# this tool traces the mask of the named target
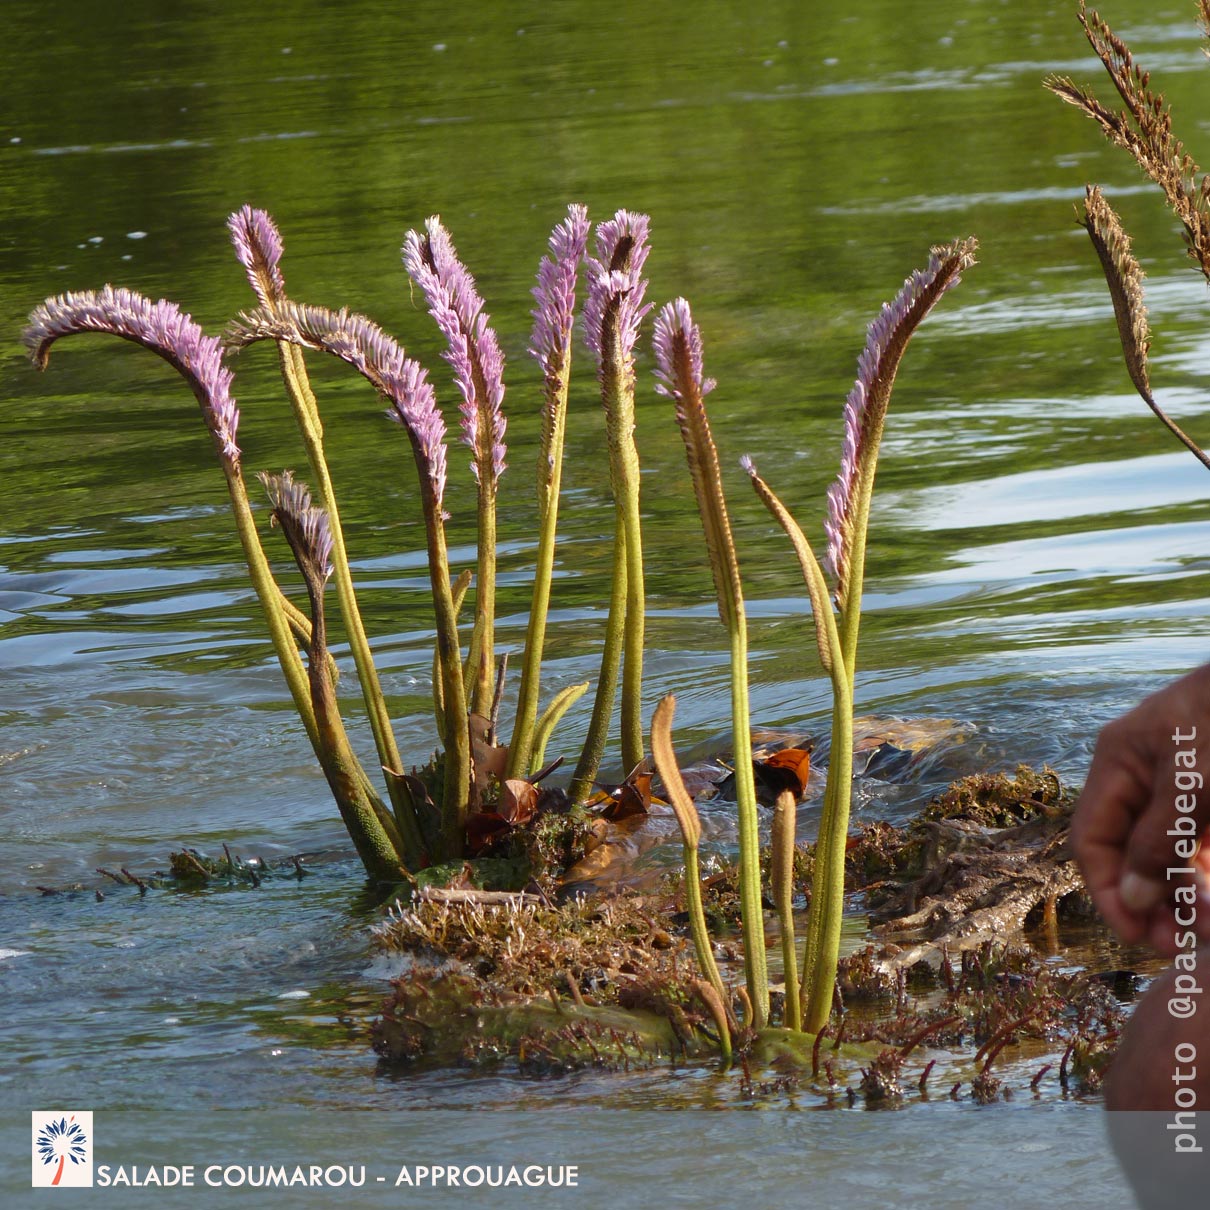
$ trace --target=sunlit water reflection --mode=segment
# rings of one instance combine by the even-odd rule
[[[431,365],[447,408],[453,397],[435,332],[408,291],[395,255],[404,230],[439,209],[478,275],[509,357],[511,465],[502,493],[501,647],[521,646],[533,545],[536,370],[524,350],[532,269],[566,201],[584,199],[598,217],[623,204],[653,215],[652,299],[689,295],[705,336],[714,415],[750,597],[754,723],[822,733],[828,706],[792,558],[735,467],[745,450],[815,535],[840,446],[839,412],[869,318],[936,241],[978,233],[982,259],[915,339],[901,374],[880,472],[859,691],[863,711],[963,719],[972,734],[905,784],[862,784],[858,816],[899,818],[956,772],[1040,760],[1079,780],[1098,726],[1146,690],[1205,657],[1210,594],[1210,482],[1129,392],[1095,258],[1070,218],[1085,179],[1103,182],[1137,238],[1157,330],[1153,376],[1160,401],[1196,433],[1207,405],[1206,289],[1188,269],[1159,199],[1039,82],[1051,70],[1096,79],[1068,5],[1045,2],[940,7],[914,2],[857,16],[838,5],[770,5],[745,18],[718,4],[694,19],[565,3],[520,19],[462,4],[417,15],[374,2],[347,16],[307,4],[284,30],[266,14],[163,19],[144,4],[110,24],[82,3],[73,19],[15,12],[0,55],[14,108],[4,122],[0,315],[10,335],[44,294],[116,281],[177,298],[213,331],[249,299],[221,223],[244,200],[269,207],[286,232],[286,279],[301,297],[364,308]],[[265,643],[191,397],[154,359],[95,340],[66,342],[39,378],[10,339],[0,354],[5,390],[0,557],[0,968],[6,1088],[105,1104],[137,1086],[143,1103],[261,1104],[280,1098],[336,1105],[582,1099],[594,1103],[728,1100],[710,1072],[628,1081],[581,1080],[540,1087],[450,1074],[376,1081],[362,1028],[383,985],[372,977],[355,866]],[[315,367],[356,575],[402,749],[419,761],[431,750],[431,629],[419,524],[406,449],[360,381]],[[646,709],[676,690],[680,743],[708,747],[726,735],[727,664],[677,433],[640,360],[649,600]],[[548,675],[551,687],[595,677],[605,606],[611,515],[591,373],[581,372],[574,395]],[[141,895],[105,884],[95,868],[157,869],[181,843],[215,851],[224,841],[245,854],[328,853],[311,878],[240,892]],[[1121,0],[1111,15],[1190,124],[1208,88],[1190,12]],[[269,357],[247,351],[236,367],[247,469],[300,464]],[[473,504],[463,451],[452,452],[451,537],[457,566],[473,555]],[[560,746],[574,753],[586,720],[574,717]],[[725,847],[730,819],[718,807],[711,831]],[[82,892],[41,898],[35,887],[78,884]],[[52,1000],[60,1022],[49,1040],[43,1022]],[[814,798],[802,811],[801,834],[814,830]],[[57,39],[34,22],[62,21]]]

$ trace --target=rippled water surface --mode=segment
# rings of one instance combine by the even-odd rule
[[[1128,387],[1096,258],[1072,215],[1085,181],[1100,181],[1121,211],[1148,274],[1156,396],[1193,433],[1208,433],[1208,301],[1157,194],[1039,83],[1050,70],[1097,80],[1070,5],[1042,0],[733,6],[316,4],[102,9],[79,0],[50,9],[9,5],[0,53],[0,372],[5,397],[0,449],[0,1080],[6,1100],[152,1106],[387,1106],[713,1104],[728,1098],[703,1071],[660,1081],[529,1084],[447,1075],[399,1081],[376,1076],[363,1031],[378,996],[355,864],[265,641],[205,432],[187,389],[156,359],[112,340],[65,341],[41,377],[26,365],[16,338],[27,310],[48,293],[115,282],[176,299],[212,332],[251,300],[225,238],[224,217],[246,200],[271,210],[285,234],[287,283],[298,298],[367,311],[431,366],[446,408],[455,397],[435,330],[409,289],[397,255],[404,231],[439,211],[478,278],[508,358],[511,467],[502,484],[501,647],[521,646],[533,549],[537,371],[525,351],[532,275],[549,229],[573,199],[601,218],[623,205],[652,215],[651,298],[690,297],[718,388],[710,400],[750,599],[754,725],[822,731],[827,707],[794,562],[736,467],[747,451],[814,537],[840,449],[840,411],[869,319],[936,242],[975,233],[981,260],[916,336],[899,378],[879,472],[859,684],[861,711],[962,719],[973,731],[913,786],[863,786],[862,814],[899,816],[951,772],[1027,759],[1082,778],[1098,725],[1164,679],[1206,658],[1210,584],[1210,478],[1152,419]],[[413,473],[404,441],[360,379],[317,363],[314,373],[362,602],[403,751],[420,760],[431,750],[431,625]],[[728,671],[679,439],[644,348],[638,361],[649,599],[647,709],[673,689],[686,747],[725,733]],[[595,676],[605,607],[611,514],[594,383],[582,360],[573,395],[549,678],[552,687]],[[1191,5],[1117,0],[1104,10],[1166,91],[1196,155],[1210,86]],[[141,895],[106,883],[96,868],[158,869],[181,843],[216,852],[224,841],[245,855],[317,854],[313,876],[246,891]],[[246,469],[278,469],[303,462],[268,353],[242,354],[236,380]],[[456,565],[473,556],[473,485],[459,450],[447,504]],[[1063,1120],[1077,1147],[1100,1148],[1098,1116],[1073,1110]],[[924,1109],[887,1120],[908,1151],[932,1128]],[[582,737],[587,712],[565,730],[566,752]]]

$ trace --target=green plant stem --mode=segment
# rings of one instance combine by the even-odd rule
[[[444,692],[441,658],[439,648],[435,645],[433,658],[432,677],[435,721],[439,739],[443,749],[447,744]],[[457,623],[473,574],[465,569],[459,576],[452,589],[455,619]]]
[[[422,493],[431,588],[435,611],[436,643],[442,678],[446,738],[442,811],[442,827],[445,851],[440,857],[449,861],[461,856],[464,846],[466,816],[470,794],[471,754],[466,695],[457,625],[457,613],[450,575],[444,527],[423,454],[413,437]]]
[[[868,527],[878,452],[876,443],[864,455],[854,487],[854,505],[846,591],[838,629],[832,620],[836,638],[832,656],[833,709],[832,740],[827,784],[819,831],[803,972],[804,1030],[815,1033],[825,1026],[830,1015],[843,919],[844,865],[852,791],[853,713],[856,662]]]
[[[838,957],[844,902],[844,865],[851,794],[853,744],[852,701],[846,676],[843,672],[833,678],[834,696],[831,751],[823,811],[819,827],[802,979],[803,1031],[816,1034],[826,1026],[831,1010]]]
[[[527,768],[521,770],[520,776],[529,776],[543,768],[545,761],[545,754],[550,738],[558,724],[569,708],[582,697],[589,687],[588,681],[579,684],[566,687],[554,696],[537,722],[534,731],[532,754]]]
[[[602,760],[615,698],[624,634],[627,587],[627,564],[625,534],[619,515],[615,537],[611,595],[601,665],[590,723],[579,761],[569,787],[569,796],[574,804],[583,804],[591,793]]]
[[[318,728],[312,704],[307,673],[292,635],[280,588],[274,579],[258,535],[246,488],[238,463],[222,457],[221,462],[228,487],[232,511],[251,580],[267,623],[271,639],[297,712],[300,716],[317,758],[323,759]]]
[[[761,1029],[767,1023],[769,1011],[768,980],[760,880],[759,829],[751,745],[748,684],[746,621],[742,601],[736,601],[736,622],[730,629],[731,663],[731,698],[740,860],[739,865],[740,900],[747,985],[753,1011],[752,1028]]]
[[[646,753],[641,716],[645,622],[645,582],[643,565],[637,452],[631,437],[624,503],[625,548],[627,567],[627,593],[625,618],[621,705],[621,752],[623,769],[628,772],[639,765]]]
[[[617,312],[615,303],[607,322],[602,359],[602,400],[605,408],[611,484],[617,507],[617,540],[625,550],[626,570],[620,739],[623,770],[629,772],[643,760],[645,753],[641,715],[642,668],[645,621],[645,594],[640,511],[640,467],[635,437],[634,371],[625,355],[617,325]]]
[[[640,465],[634,436],[635,416],[633,375],[626,363],[615,331],[611,330],[610,351],[603,382],[603,396],[607,417],[607,434],[610,451],[611,479],[618,510],[618,540],[624,539],[626,573],[620,735],[623,770],[628,772],[640,763],[645,755],[641,714],[641,700],[645,619],[645,588],[642,548],[640,503]]]
[[[564,357],[558,378],[547,389],[549,393],[547,408],[550,419],[539,451],[537,481],[539,512],[539,535],[530,612],[526,637],[514,728],[511,740],[507,776],[513,778],[525,776],[530,770],[535,737],[546,626],[549,608],[556,542],[569,377],[570,359]]]
[[[801,1027],[800,993],[793,911],[793,872],[797,802],[795,795],[789,791],[783,791],[778,797],[775,807],[771,843],[771,884],[781,930],[781,943],[784,972],[785,1000],[783,1023],[786,1028],[797,1030]]]
[[[728,1003],[729,997],[714,957],[712,946],[707,927],[701,889],[700,863],[697,842],[691,843],[688,837],[683,836],[683,854],[685,867],[684,882],[686,897],[686,908],[696,955],[703,973],[718,994],[724,1006]]]
[[[394,883],[407,875],[400,862],[403,841],[390,816],[376,796],[366,796],[358,771],[359,766],[350,748],[328,668],[322,581],[309,575],[300,558],[299,564],[305,578],[311,605],[312,638],[308,653],[308,680],[322,749],[320,761],[347,828],[367,872],[373,878]]]
[[[309,648],[312,640],[312,629],[309,617],[295,606],[284,593],[280,593],[280,602],[290,629],[297,643],[304,648]],[[329,652],[327,656],[329,674],[335,686],[339,681],[339,670],[334,659]]]
[[[356,597],[335,495],[323,447],[323,430],[316,399],[310,386],[302,348],[285,340],[277,342],[281,371],[316,483],[318,497],[328,514],[332,541],[333,580],[363,695],[379,760],[386,774],[388,792],[403,834],[406,861],[413,869],[419,866],[424,847],[412,804],[399,779],[404,769]]]
[[[478,640],[476,663],[470,668],[470,710],[486,717],[490,714],[494,688],[494,628],[496,576],[496,486],[481,479],[478,501],[478,551],[475,596],[475,634]]]

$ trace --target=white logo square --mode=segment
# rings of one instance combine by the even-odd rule
[[[32,1187],[93,1187],[93,1113],[89,1111],[33,1111],[32,1116]]]

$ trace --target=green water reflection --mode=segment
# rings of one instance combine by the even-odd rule
[[[651,299],[687,295],[704,332],[714,420],[751,602],[755,722],[819,726],[826,704],[793,563],[735,463],[747,451],[815,537],[839,453],[841,409],[869,319],[936,242],[975,233],[982,260],[919,333],[902,368],[880,471],[860,683],[863,708],[968,717],[980,728],[963,760],[1050,759],[1078,778],[1098,724],[1152,683],[1206,655],[1210,602],[1210,483],[1130,393],[1098,267],[1071,209],[1087,179],[1101,182],[1120,209],[1149,275],[1157,395],[1192,433],[1210,434],[1206,288],[1187,267],[1163,204],[1089,124],[1041,89],[1049,70],[1097,79],[1069,3],[1052,0],[731,5],[280,3],[165,6],[139,0],[116,11],[78,0],[53,7],[7,5],[0,54],[0,383],[0,791],[7,828],[0,884],[25,888],[130,860],[162,861],[169,844],[243,841],[269,852],[343,842],[262,635],[205,433],[187,390],[156,360],[113,341],[65,341],[45,376],[30,371],[14,338],[29,308],[48,293],[112,281],[177,299],[213,332],[251,298],[225,238],[224,217],[245,201],[270,209],[286,235],[285,277],[296,297],[369,312],[430,366],[451,416],[455,396],[435,329],[409,290],[397,255],[404,231],[439,211],[478,278],[508,357],[511,468],[502,484],[501,645],[521,644],[533,547],[537,372],[525,350],[533,272],[550,228],[574,199],[602,218],[624,205],[652,215]],[[430,619],[412,469],[403,441],[361,380],[318,362],[314,369],[363,606],[405,750],[420,760],[433,742],[429,708]],[[639,403],[651,612],[648,697],[677,689],[686,745],[724,729],[726,662],[679,441],[667,402],[645,387]],[[593,677],[599,655],[611,519],[594,382],[582,360],[573,395],[550,684]],[[1210,91],[1191,4],[1114,0],[1105,11],[1166,90],[1192,144]],[[251,349],[237,364],[248,471],[302,464],[269,354]],[[31,1054],[58,952],[18,991],[13,1053]],[[447,504],[458,562],[470,562],[474,487],[459,449]],[[241,938],[290,919],[293,905],[229,925]],[[181,958],[158,953],[150,987],[180,978]],[[256,982],[241,974],[230,994],[252,1000]],[[148,908],[163,929],[197,927]],[[894,790],[857,808],[884,813]],[[121,1013],[102,1035],[122,1046]]]

